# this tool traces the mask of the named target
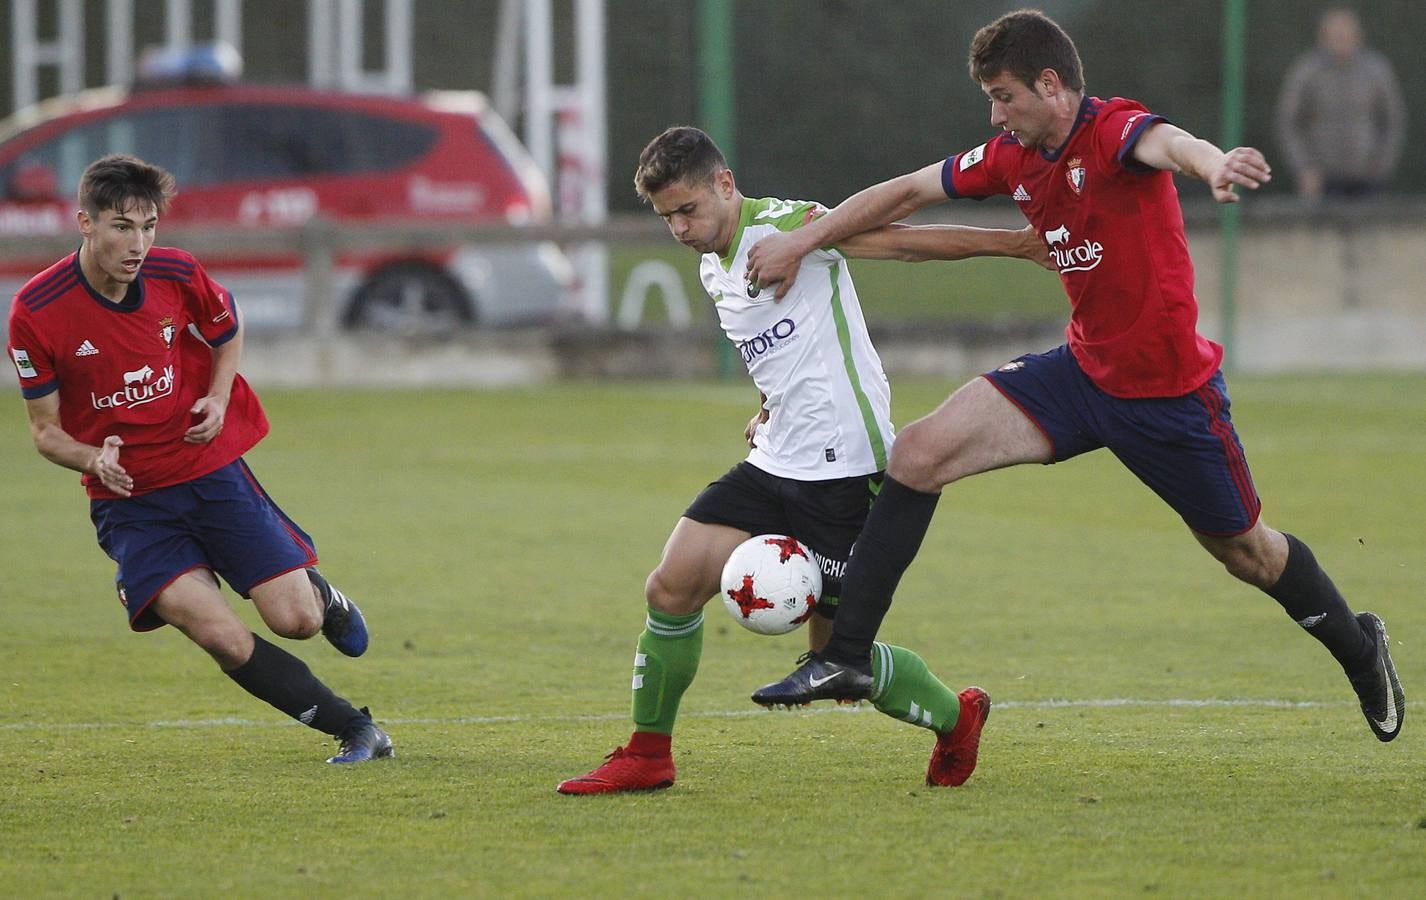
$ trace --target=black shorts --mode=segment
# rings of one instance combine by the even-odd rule
[[[770,475],[744,460],[702,491],[683,515],[699,523],[729,526],[755,535],[772,533],[793,535],[812,550],[823,575],[823,591],[817,610],[828,618],[834,617],[847,560],[881,484],[883,473],[848,478],[817,481],[802,481]]]

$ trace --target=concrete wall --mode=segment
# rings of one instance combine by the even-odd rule
[[[1297,221],[1268,228],[1248,228],[1242,239],[1234,353],[1235,367],[1243,371],[1277,371],[1287,369],[1367,370],[1372,369],[1426,369],[1426,220],[1369,224],[1347,218],[1305,215]],[[1216,234],[1201,231],[1190,238],[1198,275],[1203,333],[1215,338],[1222,338],[1220,267],[1223,249]]]

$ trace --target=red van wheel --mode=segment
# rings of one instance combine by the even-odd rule
[[[381,269],[358,288],[343,319],[345,327],[409,334],[434,334],[472,325],[475,320],[474,308],[465,290],[447,274],[430,266],[416,263],[400,263]]]

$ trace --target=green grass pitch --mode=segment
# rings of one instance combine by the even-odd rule
[[[113,569],[95,545],[77,478],[33,454],[18,397],[0,405],[0,893],[11,896],[537,896],[660,897],[1419,896],[1426,882],[1426,731],[1419,700],[1425,687],[1426,462],[1421,412],[1426,376],[1232,378],[1235,414],[1270,522],[1305,538],[1355,606],[1384,616],[1412,705],[1402,737],[1388,746],[1373,740],[1332,660],[1267,598],[1224,575],[1172,514],[1103,452],[1059,466],[997,472],[949,488],[921,555],[906,577],[882,637],[917,649],[952,687],[981,683],[995,700],[977,773],[963,789],[922,786],[930,735],[869,711],[762,712],[748,702],[749,690],[788,671],[805,637],[758,638],[710,605],[702,671],[685,699],[675,741],[679,783],[657,794],[569,799],[552,789],[625,740],[632,651],[642,623],[642,584],[676,518],[695,492],[739,458],[753,390],[746,384],[575,385],[495,392],[266,392],[275,433],[248,457],[269,491],[317,539],[326,573],[365,608],[374,638],[367,657],[349,661],[323,642],[289,643],[336,690],[371,708],[396,738],[397,759],[339,770],[321,763],[334,745],[247,697],[177,633],[129,634],[109,584]],[[897,383],[897,421],[928,411],[952,384]]]

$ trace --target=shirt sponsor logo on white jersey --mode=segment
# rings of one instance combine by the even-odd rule
[[[15,348],[12,351],[12,356],[20,377],[25,378],[36,378],[38,373],[28,355],[27,351],[23,349]]]
[[[172,365],[165,366],[163,373],[157,375],[150,366],[146,365],[137,370],[123,373],[124,385],[122,389],[101,396],[91,392],[91,399],[95,409],[131,408],[161,399],[172,394],[175,386],[174,369]]]
[[[740,342],[737,347],[745,363],[750,364],[767,353],[780,348],[795,339],[796,322],[789,318],[784,318],[759,334]]]
[[[1058,269],[1062,272],[1086,271],[1096,268],[1103,259],[1104,247],[1099,242],[1086,239],[1075,245],[1070,244],[1071,235],[1067,227],[1063,226],[1045,233],[1044,237]]]

